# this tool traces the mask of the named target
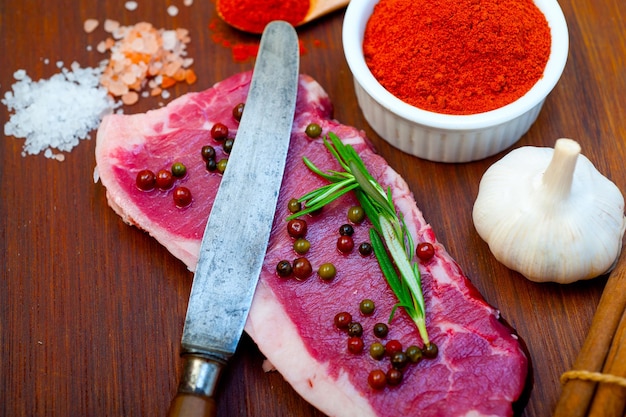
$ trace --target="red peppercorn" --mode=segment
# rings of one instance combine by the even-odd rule
[[[228,135],[229,131],[227,126],[221,123],[217,123],[212,127],[211,132],[211,136],[216,140],[221,141],[226,139]]]
[[[334,318],[334,323],[337,328],[343,330],[347,329],[349,325],[352,321],[352,317],[350,313],[346,312],[341,312],[337,314],[336,314]]]
[[[293,262],[293,273],[296,278],[300,280],[304,280],[310,277],[313,271],[312,267],[308,259],[304,257],[299,257],[301,258],[296,258]]]
[[[374,389],[378,390],[382,389],[386,386],[387,382],[385,372],[379,369],[377,369],[370,372],[368,376],[368,384]]]
[[[348,350],[352,353],[357,354],[362,352],[364,345],[363,340],[359,337],[353,336],[355,337],[350,337],[348,340]]]
[[[353,250],[354,246],[354,242],[351,236],[343,235],[338,238],[337,243],[337,247],[340,252],[345,253],[349,253]]]
[[[156,181],[156,177],[154,173],[150,170],[142,170],[137,173],[136,180],[136,185],[140,190],[144,191],[148,191],[153,189],[155,185]]]
[[[394,339],[387,342],[385,346],[385,351],[387,355],[392,356],[394,353],[402,351],[402,345],[399,341]]]
[[[182,208],[187,206],[191,204],[192,198],[191,192],[188,188],[181,186],[174,188],[173,194],[173,198],[175,203],[177,207],[181,207]]]
[[[172,173],[168,170],[164,169],[157,172],[156,177],[156,184],[159,189],[163,190],[167,190],[172,187],[174,183],[174,179]]]
[[[299,219],[293,219],[288,222],[287,226],[287,230],[289,235],[294,238],[299,238],[305,236],[307,231],[307,224],[305,220]]]
[[[397,369],[393,368],[387,372],[386,379],[388,384],[392,386],[394,386],[398,385],[402,382],[403,376],[403,372]]]
[[[244,103],[239,103],[233,108],[232,113],[233,117],[236,121],[240,121],[245,107]]]
[[[423,261],[427,261],[429,260],[434,256],[435,252],[434,246],[431,243],[427,242],[422,242],[417,245],[416,252],[416,254],[419,259]]]

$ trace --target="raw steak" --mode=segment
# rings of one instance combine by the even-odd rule
[[[499,312],[486,303],[435,237],[433,230],[424,220],[405,181],[371,150],[362,132],[331,119],[331,104],[324,90],[310,77],[302,75],[288,161],[265,264],[245,329],[268,359],[298,393],[324,413],[336,416],[509,416],[525,385],[529,364],[517,338],[510,329],[499,321]],[[127,222],[147,231],[193,271],[202,234],[221,175],[207,170],[199,152],[202,146],[212,144],[217,149],[218,159],[225,157],[218,142],[211,138],[210,129],[217,121],[226,124],[233,136],[238,126],[231,113],[234,106],[245,101],[251,73],[242,73],[227,79],[204,92],[187,94],[160,109],[137,115],[110,115],[103,120],[97,135],[96,159],[100,180],[106,188],[109,204]],[[427,325],[431,339],[439,346],[439,356],[406,366],[401,385],[375,390],[368,385],[368,375],[372,369],[389,369],[389,359],[375,360],[368,353],[369,346],[379,339],[371,332],[375,323],[387,321],[396,300],[384,279],[373,255],[364,257],[355,248],[368,239],[368,222],[354,226],[355,249],[349,254],[339,253],[336,245],[340,226],[346,222],[347,208],[357,203],[353,195],[346,195],[313,216],[305,216],[311,248],[306,255],[315,269],[324,262],[333,262],[338,272],[333,281],[323,281],[314,274],[305,280],[279,278],[275,267],[280,260],[292,260],[297,257],[286,229],[287,201],[326,183],[303,166],[302,156],[307,156],[323,169],[340,169],[319,138],[312,140],[303,133],[310,122],[319,123],[325,134],[332,131],[357,149],[371,172],[385,187],[391,187],[395,204],[403,213],[416,242],[430,241],[436,249],[435,257],[420,265],[427,308]],[[174,206],[171,190],[140,191],[134,183],[138,170],[169,168],[177,160],[187,165],[187,176],[178,182],[192,190],[192,205],[182,209]],[[365,349],[359,354],[348,352],[347,334],[333,325],[334,316],[341,311],[351,312],[354,320],[362,324]],[[381,342],[396,339],[406,346],[423,344],[416,329],[403,310],[398,310],[389,327],[389,335]],[[359,302],[367,297],[377,305],[374,313],[366,316],[359,312]]]

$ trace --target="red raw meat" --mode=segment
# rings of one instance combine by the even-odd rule
[[[499,320],[499,312],[487,304],[435,237],[433,230],[424,220],[406,183],[383,159],[371,150],[362,132],[331,119],[331,104],[324,90],[310,77],[302,75],[286,171],[265,263],[245,330],[268,359],[300,395],[327,415],[338,416],[510,416],[525,387],[529,364],[516,335]],[[207,172],[200,153],[201,146],[213,144],[222,158],[221,146],[210,137],[210,129],[217,122],[227,124],[233,137],[238,125],[230,113],[235,105],[245,101],[251,73],[243,73],[227,79],[204,92],[187,94],[160,109],[137,115],[110,115],[103,120],[97,135],[96,158],[99,177],[106,189],[109,204],[127,222],[147,231],[193,271],[202,235],[221,175]],[[340,226],[347,222],[347,208],[356,203],[354,196],[346,195],[315,216],[306,216],[311,249],[306,255],[315,270],[322,263],[333,262],[338,274],[331,282],[320,280],[315,273],[305,281],[277,277],[276,266],[280,260],[297,258],[285,222],[288,200],[325,184],[304,166],[301,156],[307,156],[322,169],[340,169],[319,138],[312,140],[303,133],[310,122],[319,123],[325,134],[332,131],[358,151],[371,172],[384,187],[391,187],[395,204],[402,212],[416,242],[430,241],[436,249],[435,257],[420,265],[427,309],[427,325],[431,339],[440,347],[437,358],[409,365],[399,386],[375,390],[367,384],[369,371],[379,368],[387,372],[389,360],[376,361],[368,353],[369,345],[378,340],[371,331],[375,323],[387,321],[396,300],[385,281],[373,255],[363,258],[356,249],[361,242],[368,241],[368,223],[354,225],[355,250],[348,254],[339,253],[336,245]],[[191,189],[193,204],[183,209],[174,206],[171,190],[139,191],[134,182],[139,170],[168,168],[178,160],[187,166],[187,176],[177,182]],[[363,326],[365,349],[359,355],[347,350],[347,334],[333,326],[334,315],[346,310]],[[398,309],[383,342],[397,338],[405,347],[422,344],[419,333],[403,311]],[[367,297],[377,306],[373,314],[365,316],[359,312],[359,302]]]

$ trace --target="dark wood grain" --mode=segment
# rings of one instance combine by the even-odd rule
[[[175,392],[180,368],[178,349],[192,274],[147,234],[124,224],[107,205],[103,187],[93,182],[95,140],[81,142],[62,163],[39,156],[21,157],[22,140],[8,137],[0,145],[0,416],[164,416]],[[516,328],[528,347],[533,365],[533,388],[523,417],[549,416],[560,394],[559,376],[573,364],[587,331],[607,277],[569,285],[534,284],[499,264],[476,233],[471,220],[471,210],[481,176],[490,165],[506,153],[468,164],[443,164],[420,160],[390,147],[370,129],[359,110],[341,45],[342,10],[298,30],[306,50],[300,68],[320,81],[335,104],[335,118],[365,130],[381,155],[407,180],[420,207],[442,241],[489,303],[499,308],[504,318]],[[214,2],[197,0],[190,8],[178,3],[180,12],[175,18],[166,14],[167,1],[140,1],[137,11],[126,11],[122,0],[79,2],[67,0],[1,0],[0,5],[0,90],[3,94],[13,85],[13,72],[23,67],[33,79],[46,78],[59,71],[53,63],[78,61],[82,66],[95,66],[104,56],[89,48],[105,37],[101,27],[89,36],[81,30],[85,18],[114,19],[128,25],[145,20],[160,28],[188,27],[192,40],[188,49],[198,75],[197,84],[173,88],[174,96],[206,88],[234,73],[252,68],[253,60],[235,61],[229,48],[214,42],[209,24],[215,19]],[[563,77],[548,99],[535,125],[516,145],[552,146],[559,136],[578,139],[586,156],[622,190],[626,190],[626,31],[626,3],[621,0],[561,0],[570,31],[570,55]],[[245,335],[223,378],[218,395],[218,416],[322,416],[318,411],[301,399],[277,373],[263,373],[263,358],[252,341]],[[233,42],[253,42],[258,39],[218,25],[224,36]],[[137,105],[124,109],[127,114],[159,107],[160,99],[142,99]],[[0,111],[0,123],[5,124],[10,115],[4,105]]]

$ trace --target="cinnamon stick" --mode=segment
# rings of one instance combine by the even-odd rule
[[[589,411],[589,417],[623,417],[626,404],[626,388],[616,384],[608,383],[599,383]],[[626,377],[626,312],[624,312],[621,319],[619,326],[608,354],[606,362],[602,372],[607,375],[622,377]]]
[[[626,306],[626,255],[623,250],[615,268],[610,275],[604,289],[587,336],[576,360],[573,365],[573,369],[595,372],[602,372],[611,344]],[[554,417],[582,417],[587,414],[597,383],[591,381],[571,379],[565,383],[554,413]]]

